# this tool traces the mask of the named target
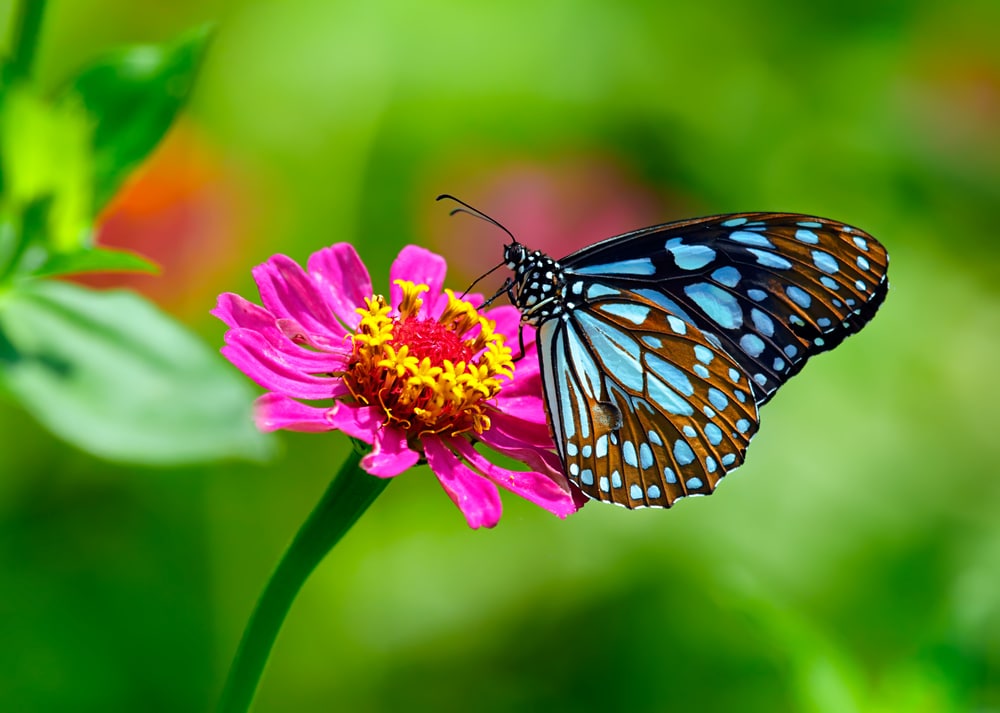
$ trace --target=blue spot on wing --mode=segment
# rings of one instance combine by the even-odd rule
[[[703,345],[696,345],[694,348],[694,352],[697,359],[704,364],[709,365],[715,357],[712,351]]]
[[[740,273],[735,267],[729,266],[725,266],[714,271],[711,276],[716,282],[728,287],[735,287],[739,282],[741,277]]]
[[[652,450],[647,443],[641,443],[639,450],[639,461],[641,469],[648,469],[653,465],[654,459]]]
[[[691,397],[694,393],[694,389],[690,381],[685,373],[677,367],[654,353],[646,353],[644,356],[645,363],[649,370],[668,384],[675,390],[684,395]]]
[[[679,439],[675,441],[673,452],[677,463],[682,466],[687,465],[694,461],[694,453],[686,441]]]
[[[806,292],[797,286],[791,285],[786,287],[785,291],[789,298],[796,304],[805,309],[810,307],[812,300],[811,296]]]
[[[731,294],[713,284],[701,282],[684,286],[685,292],[711,319],[724,328],[729,329],[739,328],[742,324],[742,311],[736,298]]]
[[[810,230],[799,230],[795,232],[795,237],[798,241],[809,244],[819,244],[819,238],[816,233]],[[810,227],[820,227],[820,224],[816,223],[799,223],[799,225]]]
[[[634,444],[630,441],[625,441],[622,447],[622,457],[625,463],[633,467],[638,467],[637,453]]]
[[[767,314],[756,308],[751,308],[751,319],[756,329],[765,336],[769,337],[773,335],[775,327],[773,320]]]
[[[695,413],[690,403],[669,387],[659,378],[653,374],[647,374],[646,379],[648,392],[651,399],[661,408],[667,412],[676,415],[689,416]]]
[[[774,249],[774,246],[768,238],[760,233],[747,231],[735,231],[729,234],[730,239],[742,244]]]
[[[740,339],[739,343],[744,352],[745,352],[752,357],[757,358],[764,350],[765,344],[757,335],[750,333],[743,335]]]
[[[685,245],[679,237],[667,241],[665,248],[673,255],[675,264],[680,268],[686,270],[696,270],[706,266],[716,258],[716,251],[705,245]]]
[[[759,264],[765,267],[776,269],[787,270],[792,269],[792,263],[778,255],[767,251],[759,250],[752,248],[748,248],[748,252],[755,256]]]
[[[708,395],[710,403],[717,409],[721,411],[727,408],[729,402],[727,396],[721,391],[714,387],[710,387],[708,390]]]
[[[812,255],[813,261],[816,267],[824,272],[831,274],[835,274],[839,270],[837,261],[833,256],[825,252],[817,250],[813,250]]]
[[[610,263],[603,263],[576,268],[574,272],[587,275],[624,275],[647,276],[655,275],[656,270],[651,258],[637,258],[628,260],[623,260]]]
[[[622,293],[618,290],[599,283],[594,283],[587,287],[587,299],[595,299],[608,296],[617,296]]]
[[[641,325],[646,319],[651,310],[647,306],[639,304],[618,302],[601,303],[598,308],[605,312],[622,318],[636,325]]]

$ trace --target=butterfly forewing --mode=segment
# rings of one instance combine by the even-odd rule
[[[591,497],[632,508],[645,506],[668,507],[679,497],[711,493],[724,474],[742,464],[748,443],[757,428],[757,410],[752,390],[737,362],[709,341],[698,329],[662,309],[657,303],[594,281],[581,291],[576,308],[565,313],[565,318],[546,320],[539,329],[538,340],[547,407],[551,417],[560,456],[568,475]]]
[[[709,217],[658,226],[609,239],[560,260],[568,275],[590,276],[655,301],[676,316],[702,329],[708,339],[732,356],[753,382],[757,404],[764,404],[783,383],[800,370],[809,357],[832,348],[869,321],[886,296],[888,255],[878,242],[862,230],[821,218],[794,214],[750,213]]]

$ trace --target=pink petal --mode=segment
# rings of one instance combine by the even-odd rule
[[[534,355],[530,354],[514,362],[514,379],[505,381],[501,391],[500,398],[510,399],[524,397],[542,399],[542,387],[538,359]]]
[[[305,329],[295,320],[291,318],[282,318],[275,321],[276,326],[287,339],[298,345],[306,345],[319,350],[341,353],[352,352],[353,346],[350,335],[332,336],[332,337],[309,332]]]
[[[305,405],[282,394],[269,393],[259,397],[255,403],[256,423],[261,430],[269,431],[279,429],[312,432],[323,430],[338,430],[354,438],[370,444],[374,441],[376,432],[380,429],[382,422],[378,413],[370,407],[357,407],[336,401],[333,406],[328,408],[319,408]]]
[[[539,432],[547,430],[547,413],[541,393],[541,381],[538,375],[527,375],[524,369],[517,367],[514,379],[505,382],[495,400],[494,404],[500,420],[494,423],[508,431],[524,423],[525,427],[535,427],[534,431]]]
[[[495,401],[496,409],[500,414],[501,420],[523,421],[527,423],[544,426],[548,423],[543,399],[536,395],[514,396],[508,395],[506,387],[501,390]]]
[[[231,328],[240,328],[249,329],[260,333],[277,347],[284,347],[288,345],[289,340],[283,333],[274,316],[264,308],[233,293],[223,293],[218,297],[217,306],[209,312]]]
[[[440,256],[419,246],[409,245],[402,249],[390,269],[390,294],[392,307],[397,309],[402,299],[402,290],[394,281],[399,280],[407,280],[416,284],[427,284],[430,290],[421,295],[424,301],[421,316],[440,315],[447,303],[447,298],[442,292],[446,269],[446,261]],[[439,304],[442,300],[444,305]]]
[[[503,443],[502,438],[520,445],[549,450],[553,450],[555,446],[550,427],[546,421],[538,422],[533,422],[519,416],[514,416],[507,413],[491,414],[491,428],[482,434],[483,440],[489,443]],[[527,416],[533,413],[525,411],[523,415]]]
[[[304,432],[320,432],[333,430],[334,426],[328,417],[333,408],[318,408],[305,405],[282,394],[268,393],[258,398],[254,405],[255,422],[260,430],[267,432],[281,429]]]
[[[361,461],[362,468],[372,475],[383,477],[390,477],[395,476],[416,465],[420,459],[420,454],[409,448],[405,433],[402,429],[386,426],[378,429],[375,433],[372,452],[364,456]]]
[[[316,375],[326,375],[345,370],[350,352],[343,349],[335,351],[315,351],[304,348],[287,339],[282,347],[277,347],[258,332],[245,329],[236,329],[228,331],[225,338],[227,343],[240,344],[250,349],[255,349],[263,352],[267,359],[304,373]]]
[[[315,376],[298,370],[283,360],[281,353],[273,349],[256,333],[245,330],[230,330],[226,336],[227,343],[221,350],[222,354],[256,383],[265,389],[308,400],[331,399],[346,395],[348,392],[341,377]]]
[[[448,449],[439,437],[425,437],[422,441],[428,463],[446,492],[463,513],[470,528],[491,527],[496,525],[502,513],[502,506],[497,488],[488,480],[471,471],[452,451]]]
[[[326,416],[331,423],[333,428],[368,444],[373,444],[377,434],[383,425],[384,415],[377,409],[366,406],[355,406],[338,401]]]
[[[253,329],[259,331],[274,327],[275,317],[262,307],[234,293],[224,293],[219,295],[216,307],[209,312],[232,328],[240,327]]]
[[[579,510],[569,489],[565,490],[547,476],[533,471],[512,471],[493,464],[476,451],[466,439],[454,438],[448,443],[465,459],[500,486],[528,500],[562,518]]]
[[[492,428],[480,435],[481,441],[494,450],[525,463],[534,469],[549,474],[561,483],[566,480],[562,470],[562,466],[555,452],[551,438],[547,439],[547,443],[538,444],[516,438]]]
[[[519,329],[521,328],[521,315],[518,309],[509,305],[503,305],[489,309],[484,316],[496,323],[496,331],[502,334],[506,337],[508,345],[516,349],[518,342]],[[530,342],[529,336],[533,336],[533,329],[525,324],[523,337],[526,345]]]
[[[319,288],[309,275],[289,257],[277,253],[265,263],[252,269],[264,306],[278,317],[291,317],[308,332],[329,337],[343,337],[346,333],[344,326],[338,321]]]
[[[373,296],[371,280],[368,272],[353,246],[348,243],[340,243],[313,253],[308,260],[308,270],[327,302],[341,322],[355,330],[362,317],[356,312],[356,308],[365,306],[364,300]]]
[[[373,443],[375,433],[381,425],[378,415],[373,409],[366,407],[354,407],[337,401],[330,407],[315,407],[303,404],[283,394],[269,393],[262,395],[254,403],[255,422],[262,431],[287,430],[306,432],[315,432],[338,430],[367,443]]]

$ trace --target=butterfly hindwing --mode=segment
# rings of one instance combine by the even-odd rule
[[[711,493],[724,474],[742,464],[747,446],[757,427],[757,408],[751,387],[739,364],[692,325],[663,309],[658,303],[594,280],[579,288],[575,301],[562,317],[542,322],[537,337],[546,402],[561,460],[569,477],[590,497],[630,507],[669,507],[676,499],[688,495]]]
[[[796,214],[748,213],[708,217],[658,226],[611,238],[561,259],[566,278],[595,279],[655,302],[675,316],[701,329],[712,344],[730,354],[753,380],[756,401],[761,405],[813,355],[833,348],[869,321],[884,299],[888,286],[886,276],[888,257],[884,248],[866,232],[834,221]]]

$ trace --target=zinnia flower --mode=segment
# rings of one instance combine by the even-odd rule
[[[523,327],[525,354],[515,365],[507,342],[517,343],[521,317],[513,306],[500,306],[481,316],[471,303],[442,288],[447,265],[442,257],[416,246],[405,247],[391,266],[389,299],[374,293],[368,272],[351,244],[340,243],[312,254],[305,271],[288,256],[276,255],[253,271],[264,307],[231,293],[221,295],[213,314],[229,325],[222,354],[268,392],[257,400],[256,421],[261,430],[340,431],[373,447],[360,464],[372,476],[393,477],[425,460],[472,528],[495,526],[502,512],[497,484],[563,518],[580,508],[585,498],[563,475],[545,419],[533,329]],[[477,442],[526,464],[530,470],[512,470],[496,465],[475,449]]]

